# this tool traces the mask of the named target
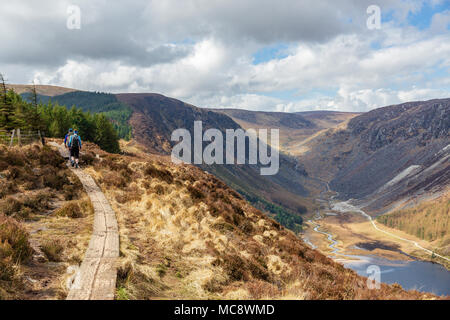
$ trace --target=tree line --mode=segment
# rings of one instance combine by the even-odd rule
[[[101,148],[107,152],[116,153],[120,152],[119,141],[119,136],[114,126],[103,113],[93,114],[89,112],[83,112],[81,109],[74,106],[69,109],[49,100],[44,104],[38,98],[34,85],[28,100],[24,99],[12,89],[7,90],[4,77],[0,74],[0,129],[10,130],[19,128],[22,130],[40,130],[46,137],[63,138],[67,132],[69,128],[78,130],[82,139],[88,141],[95,143]]]
[[[416,206],[395,211],[391,213],[385,214],[377,217],[377,221],[391,228],[398,229],[424,240],[431,241],[442,239],[449,241],[448,235],[450,232],[450,221],[449,217],[450,207],[450,197],[444,197],[442,198],[427,202],[423,202]]]
[[[268,212],[270,216],[282,225],[287,228],[296,232],[302,231],[303,218],[298,214],[302,213],[306,213],[307,209],[304,207],[300,207],[298,213],[295,213],[288,209],[270,202],[262,198],[255,195],[251,195],[247,193],[242,190],[237,191],[244,196],[246,200],[250,202],[254,207],[260,210]]]
[[[129,107],[117,100],[116,96],[113,94],[101,92],[75,91],[52,97],[43,95],[37,95],[39,101],[43,102],[45,104],[50,100],[59,103],[59,105],[71,106],[75,105],[83,111],[94,113],[92,114],[103,113],[111,121],[119,136],[119,138],[127,140],[131,139],[131,127],[128,122],[132,114],[132,110]],[[21,95],[29,100],[33,99],[32,92]]]

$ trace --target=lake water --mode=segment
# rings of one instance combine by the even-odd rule
[[[394,261],[372,256],[357,256],[363,260],[352,262],[345,262],[344,266],[353,270],[362,276],[369,276],[366,269],[371,265],[376,265],[380,267],[381,273],[381,282],[390,284],[397,283],[407,290],[414,289],[423,292],[429,292],[438,295],[450,295],[450,272],[440,265],[435,263],[422,261]]]

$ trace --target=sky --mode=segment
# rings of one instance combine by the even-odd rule
[[[294,112],[309,110],[367,111],[378,107],[410,101],[450,97],[450,0],[278,0],[133,0],[121,1],[93,0],[15,0],[2,3],[0,13],[0,71],[10,83],[59,85],[84,90],[120,93],[125,92],[156,92],[202,107]],[[379,28],[369,28],[367,24],[373,13],[366,11],[371,4],[380,8],[381,20]]]

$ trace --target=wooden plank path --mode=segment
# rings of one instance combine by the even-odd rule
[[[80,169],[75,169],[68,167],[76,174],[83,185],[91,201],[94,208],[94,221],[93,232],[86,252],[78,274],[73,282],[66,300],[113,300],[115,293],[117,273],[116,261],[119,256],[119,239],[118,226],[115,214],[104,194],[95,182],[91,176]],[[64,157],[68,157],[68,151],[62,146],[52,142],[51,145],[57,147],[60,153]]]

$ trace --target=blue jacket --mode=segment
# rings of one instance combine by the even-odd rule
[[[64,142],[65,147],[69,141],[68,141],[71,135],[72,137],[73,133],[68,133],[65,135]]]
[[[73,134],[73,135],[70,136],[68,145],[70,149],[71,145],[72,147],[72,142],[74,138],[77,138],[79,141],[79,148],[81,148],[82,144],[80,136],[78,135]]]

